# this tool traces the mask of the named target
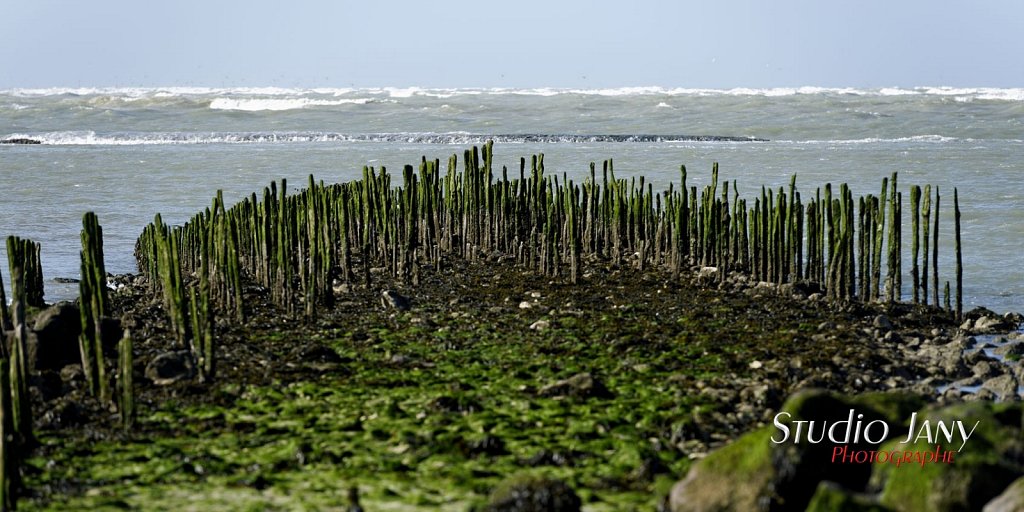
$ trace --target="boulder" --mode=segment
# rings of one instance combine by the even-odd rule
[[[1013,375],[1008,373],[986,380],[982,385],[983,388],[991,390],[994,393],[1002,400],[1012,400],[1017,397],[1018,381]]]
[[[195,374],[195,368],[191,353],[187,351],[176,351],[163,353],[153,358],[145,368],[145,376],[152,381],[155,385],[162,386],[169,385],[177,382],[191,379]]]
[[[887,332],[893,329],[893,325],[887,316],[883,315],[879,315],[874,318],[872,326],[884,332]]]
[[[980,334],[989,333],[1003,333],[1016,330],[1020,324],[1020,316],[1016,314],[1008,314],[1001,316],[990,310],[982,307],[978,307],[969,311],[964,314],[965,321],[961,327],[972,332]]]
[[[78,306],[70,302],[59,302],[39,313],[33,326],[34,336],[30,334],[27,340],[26,349],[27,362],[30,372],[38,370],[59,370],[66,365],[81,362],[78,341],[81,330],[81,320]]]
[[[940,408],[930,407],[919,412],[916,423],[920,426],[927,420],[935,431],[939,420],[948,425],[955,421],[963,422],[967,430],[975,429],[965,444],[955,437],[951,447],[945,438],[933,439],[918,439],[916,443],[901,444],[904,439],[895,439],[881,446],[879,450],[934,452],[938,444],[942,450],[953,452],[953,463],[915,463],[898,467],[893,464],[875,464],[871,482],[871,488],[881,489],[880,500],[881,504],[897,510],[926,510],[939,512],[966,510],[978,510],[1005,490],[1009,484],[1024,474],[1024,463],[1019,455],[1024,451],[1024,440],[1021,436],[1021,420],[1022,408],[1020,403],[996,403],[985,401],[973,401],[955,404]]]
[[[782,430],[775,426],[774,422],[743,436],[731,444],[711,453],[693,466],[685,479],[675,485],[670,493],[669,508],[672,512],[718,510],[760,510],[771,509],[804,510],[816,492],[819,481],[828,480],[847,488],[863,489],[870,478],[871,466],[863,464],[841,464],[832,462],[834,443],[827,440],[821,443],[795,442],[794,438],[784,439]],[[890,425],[898,425],[924,403],[920,397],[897,393],[867,393],[854,397],[844,397],[830,392],[814,389],[801,391],[791,396],[781,408],[780,415],[774,418],[795,433],[795,421],[816,421],[815,432],[820,434],[822,421],[833,422],[848,420],[852,408],[858,414],[863,414],[863,424],[879,419]],[[871,449],[877,445],[847,442],[850,450]],[[809,427],[804,423],[804,437]]]
[[[560,479],[534,475],[515,475],[501,482],[493,489],[483,510],[487,512],[578,512],[581,508],[581,500],[572,488]]]
[[[1024,405],[1020,402],[975,401],[925,407],[923,398],[897,394],[871,393],[848,397],[815,390],[801,392],[791,396],[781,410],[793,416],[786,421],[835,421],[849,407],[864,415],[863,423],[881,417],[890,427],[888,440],[880,444],[849,444],[849,450],[917,455],[910,463],[895,464],[890,462],[836,463],[831,460],[835,443],[826,440],[819,444],[806,442],[808,430],[821,436],[821,428],[804,423],[804,443],[775,443],[783,431],[771,424],[754,431],[713,452],[693,465],[685,479],[674,485],[668,500],[671,512],[716,510],[907,511],[927,510],[940,512],[983,509],[992,512],[1024,510],[1024,441],[1021,421]],[[940,461],[928,462],[929,456],[941,449]],[[959,434],[961,423],[969,436],[965,442]],[[915,434],[910,443],[904,443],[909,431]],[[956,432],[951,441],[942,430]],[[914,427],[908,424],[915,411]]]

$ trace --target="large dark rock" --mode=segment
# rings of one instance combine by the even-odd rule
[[[849,453],[898,454],[900,464],[884,460],[835,462],[831,452],[838,444],[826,440],[819,444],[807,444],[806,433],[802,444],[774,444],[781,431],[770,424],[743,436],[731,444],[713,452],[692,467],[688,475],[672,489],[669,506],[672,512],[690,511],[873,510],[949,512],[971,510],[1022,510],[1024,484],[1009,485],[1024,474],[1024,437],[1022,427],[1024,408],[1021,403],[966,402],[942,407],[923,407],[923,399],[906,395],[872,393],[849,397],[816,391],[797,393],[781,409],[803,420],[836,419],[840,410],[852,408],[864,415],[863,422],[879,417],[890,426],[888,440],[880,444],[857,445],[849,442]],[[956,429],[955,438],[946,440],[941,428]],[[968,430],[968,441],[962,440],[958,421]],[[938,459],[936,454],[952,453],[953,460]],[[926,423],[930,426],[931,438],[921,432]],[[904,444],[910,431],[916,436]],[[914,412],[914,426],[908,424]]]
[[[145,376],[155,384],[160,386],[169,385],[177,382],[191,379],[195,374],[195,366],[191,354],[187,351],[175,351],[161,354],[153,358],[145,368]]]
[[[803,425],[803,438],[800,444],[792,437],[784,441],[781,430],[769,424],[710,454],[692,467],[687,477],[673,487],[670,497],[670,511],[675,512],[692,511],[805,510],[823,480],[831,481],[849,489],[864,489],[871,475],[871,465],[832,463],[835,442],[811,443],[807,441],[807,424]],[[790,428],[791,436],[795,436],[795,421],[816,421],[815,433],[821,434],[821,421],[832,423],[848,420],[851,408],[858,414],[863,414],[862,425],[878,419],[896,427],[924,402],[920,398],[902,394],[870,393],[851,398],[819,390],[804,390],[790,397],[780,410],[790,415],[779,420]],[[874,449],[878,445],[848,442],[849,450]]]
[[[36,317],[33,329],[35,335],[29,337],[26,347],[26,355],[30,371],[41,370],[59,370],[67,365],[81,362],[78,341],[81,330],[81,322],[79,308],[72,302],[60,302],[44,310]]]
[[[32,328],[26,341],[26,354],[29,371],[61,370],[66,365],[80,363],[79,337],[81,333],[81,319],[78,305],[71,302],[60,302],[40,312],[36,317]],[[116,346],[123,334],[120,319],[104,317],[101,324],[102,343],[105,354],[114,355]]]
[[[896,467],[891,464],[876,464],[871,481],[871,488],[880,489],[881,504],[897,510],[925,510],[944,512],[981,509],[987,503],[998,496],[1016,479],[1024,474],[1024,439],[1021,427],[1023,409],[1020,403],[997,403],[976,401],[956,404],[940,408],[930,408],[920,411],[917,420],[919,426],[928,420],[934,429],[939,420],[948,425],[955,421],[962,421],[969,432],[977,423],[976,428],[961,450],[959,438],[950,446],[945,439],[919,440],[915,443],[899,444],[905,439],[895,439],[879,448],[885,450],[935,451],[937,444],[956,453],[953,463],[944,463]]]
[[[579,512],[581,505],[581,500],[570,486],[564,482],[555,478],[533,475],[516,475],[501,482],[492,490],[487,505],[482,509],[486,512]]]

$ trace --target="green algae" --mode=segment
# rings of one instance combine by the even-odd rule
[[[431,300],[425,287],[414,310],[397,314],[370,308],[357,313],[341,310],[314,331],[246,330],[244,344],[269,348],[321,344],[336,352],[340,363],[315,370],[303,361],[278,361],[301,372],[290,378],[272,372],[268,380],[224,381],[204,386],[199,400],[183,387],[180,395],[140,404],[136,430],[93,440],[88,430],[42,432],[39,455],[27,463],[26,486],[38,494],[20,502],[23,509],[230,509],[292,510],[344,508],[348,487],[357,485],[366,510],[468,510],[483,505],[492,488],[508,476],[526,472],[562,479],[580,496],[587,511],[652,508],[691,464],[691,454],[674,434],[693,429],[698,417],[721,410],[725,405],[693,384],[701,380],[747,377],[751,360],[800,356],[809,364],[832,357],[827,350],[809,351],[805,327],[831,318],[827,311],[682,289],[625,275],[618,281],[636,285],[632,294],[603,282],[600,287],[541,285],[542,297],[534,298],[514,272],[474,289],[474,299]],[[585,372],[592,374],[609,392],[599,396],[544,395],[543,386]],[[517,307],[523,297],[536,303],[529,310]],[[547,328],[530,329],[537,320],[548,320]]]

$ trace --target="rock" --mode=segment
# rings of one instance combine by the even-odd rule
[[[848,488],[863,489],[869,480],[871,465],[853,464],[832,464],[833,443],[795,443],[793,439],[780,443],[773,442],[772,438],[778,439],[782,432],[771,423],[741,437],[732,443],[711,453],[692,466],[686,478],[675,485],[670,493],[669,508],[672,512],[717,510],[804,510],[816,492],[819,482],[828,479]],[[853,397],[845,397],[821,390],[805,390],[792,395],[780,409],[791,416],[780,416],[782,424],[788,424],[792,433],[795,429],[793,422],[807,420],[836,422],[848,420],[851,408],[863,415],[864,424],[878,419],[896,425],[924,403],[920,397],[897,393],[867,393]],[[850,443],[850,449],[871,449],[877,445]]]
[[[978,307],[969,311],[964,314],[965,322],[961,327],[976,333],[992,333],[1007,332],[1016,330],[1020,323],[1019,315],[1011,314],[1000,316],[986,308]]]
[[[538,392],[539,396],[552,397],[595,398],[606,398],[611,397],[611,393],[603,383],[588,372],[584,372],[572,376],[566,379],[560,380],[542,387]]]
[[[1008,330],[1012,327],[1004,322],[1002,318],[985,316],[976,320],[973,329],[974,331],[979,333],[1000,332]]]
[[[81,332],[81,322],[79,308],[71,302],[59,302],[41,312],[36,318],[33,328],[35,336],[29,336],[26,346],[27,363],[31,372],[38,370],[59,370],[68,364],[81,363],[81,358],[78,343],[78,339]]]
[[[312,342],[303,345],[292,352],[292,356],[293,360],[298,361],[307,367],[316,371],[324,372],[330,370],[337,370],[343,360],[336,351],[324,345],[317,342]]]
[[[73,382],[84,382],[85,379],[84,372],[80,363],[66,365],[66,366],[60,369],[60,376],[63,382],[69,384]]]
[[[903,444],[899,436],[878,447],[879,452],[895,450],[902,452],[934,452],[937,444],[943,449],[954,452],[954,462],[897,467],[893,464],[874,464],[870,487],[880,489],[880,503],[895,510],[926,510],[940,512],[967,510],[978,510],[1001,493],[1024,472],[1021,460],[1021,404],[994,403],[986,401],[971,401],[939,408],[931,407],[918,411],[918,426],[929,420],[934,429],[937,421],[944,421],[947,425],[954,421],[962,421],[969,431],[977,423],[976,428],[959,453],[960,443],[956,437],[950,447],[944,438],[938,443],[923,438],[912,444]]]
[[[156,385],[160,386],[169,385],[181,381],[191,379],[195,373],[194,365],[191,354],[187,351],[175,351],[161,354],[153,358],[145,368],[145,376],[149,379]]]
[[[411,307],[411,300],[408,298],[403,296],[392,290],[384,290],[382,293],[382,302],[385,306],[401,311],[408,311]]]
[[[528,327],[532,330],[544,331],[550,327],[550,321],[546,320],[537,320]]]
[[[884,331],[889,331],[893,329],[893,325],[889,319],[884,315],[877,315],[873,321],[873,326]]]
[[[901,336],[895,331],[889,331],[882,337],[883,341],[891,345],[900,343],[903,341]]]
[[[1017,479],[1012,483],[998,496],[986,504],[981,512],[1018,512],[1024,509],[1024,477]]]
[[[775,408],[779,406],[782,398],[775,387],[767,384],[759,384],[745,387],[739,393],[740,398],[743,402],[751,404],[759,408]]]
[[[57,429],[84,424],[89,420],[87,410],[73,401],[63,401],[42,413],[39,422],[43,428]]]
[[[1008,360],[1019,360],[1024,354],[1024,342],[1016,341],[1015,342],[1011,342],[996,348],[992,351]]]
[[[975,377],[982,379],[986,379],[997,376],[999,372],[999,370],[992,362],[986,361],[980,361],[972,366],[972,371]]]
[[[966,337],[959,337],[954,339],[953,342],[956,343],[956,346],[962,349],[969,349],[974,348],[977,343],[977,339],[972,336]]]
[[[487,512],[579,512],[581,505],[581,500],[572,488],[561,480],[550,477],[531,475],[516,475],[501,482],[493,489],[483,510]]]
[[[986,352],[982,350],[978,350],[966,354],[963,359],[966,364],[971,365],[977,364],[978,362],[987,361],[996,364],[1000,363],[997,359],[990,357]]]
[[[910,358],[916,359],[922,361],[926,367],[934,365],[944,374],[953,378],[957,378],[964,377],[969,375],[969,370],[965,363],[962,350],[950,344],[951,345],[933,345],[921,346],[918,350],[905,354]],[[967,364],[974,364],[978,361],[971,361]]]
[[[391,355],[388,361],[391,364],[400,366],[412,363],[413,359],[409,356],[405,354],[401,353],[396,353]]]
[[[983,388],[991,390],[1003,400],[1011,400],[1017,397],[1017,393],[1018,383],[1015,377],[1011,374],[1005,374],[989,379],[982,384]]]

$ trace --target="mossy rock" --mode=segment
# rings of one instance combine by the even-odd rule
[[[938,409],[930,408],[919,413],[915,430],[919,431],[924,421],[928,421],[934,432],[939,420],[948,426],[954,421],[962,421],[968,432],[978,422],[976,428],[960,451],[959,437],[955,438],[952,446],[946,446],[946,437],[903,444],[907,431],[902,432],[903,439],[894,439],[882,446],[880,450],[935,452],[937,443],[945,451],[954,451],[952,463],[920,463],[915,461],[908,464],[877,464],[872,479],[872,487],[881,489],[881,502],[894,510],[907,511],[925,510],[942,511],[977,510],[1004,491],[1008,485],[1024,473],[1024,440],[1021,436],[1022,406],[1017,404],[982,402],[978,401],[958,404]]]
[[[815,493],[807,507],[805,512],[890,512],[893,510],[878,503],[877,497],[862,493],[850,491],[832,482],[824,481],[819,484]]]
[[[581,500],[572,488],[561,480],[536,474],[517,474],[502,481],[493,489],[487,503],[483,509],[484,512],[579,512],[581,505]]]
[[[802,443],[792,438],[780,443],[782,431],[771,424],[743,436],[694,465],[687,476],[673,487],[670,503],[673,512],[704,510],[757,510],[772,509],[803,510],[811,500],[822,480],[834,481],[848,488],[862,489],[866,486],[872,469],[867,464],[831,464],[835,443],[828,441],[813,443],[807,441],[805,428]],[[795,422],[800,420],[831,423],[848,420],[852,409],[863,424],[876,420],[897,425],[925,403],[922,397],[904,393],[867,393],[852,398],[833,392],[813,389],[797,392],[785,401],[780,411],[792,416],[779,418],[780,423],[791,428],[791,436],[795,436]],[[863,442],[849,444],[851,450],[873,450],[876,445]]]
[[[781,430],[771,424],[743,436],[731,444],[713,452],[694,466],[686,478],[673,488],[670,498],[670,507],[673,512],[705,510],[743,510],[774,509],[803,510],[811,500],[821,480],[831,480],[851,489],[863,489],[870,478],[871,466],[863,464],[831,464],[831,455],[835,444],[828,441],[819,443],[797,442],[792,438],[782,443]],[[793,422],[802,420],[831,423],[848,419],[851,409],[862,415],[864,424],[878,419],[893,424],[902,415],[919,407],[924,403],[920,397],[895,393],[871,393],[852,398],[821,390],[805,390],[792,395],[780,409],[790,417],[780,417],[780,423],[789,426],[794,435]],[[851,449],[874,449],[875,445],[849,443]]]

